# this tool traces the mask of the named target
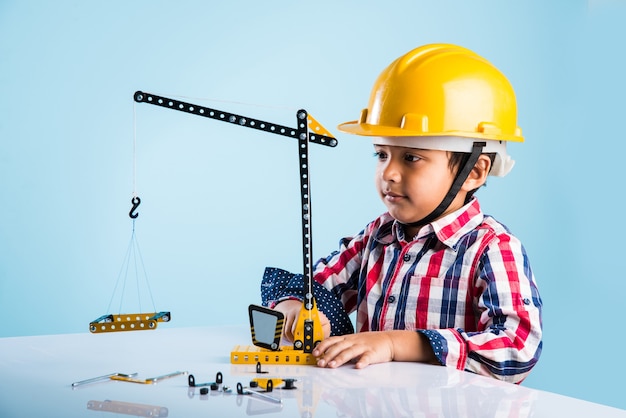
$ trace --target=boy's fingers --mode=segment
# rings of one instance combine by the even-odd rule
[[[313,352],[314,357],[315,356],[323,356],[327,349],[336,341],[338,337],[332,337],[325,339],[318,345],[316,347]]]
[[[291,342],[293,341],[293,321],[291,321],[289,317],[285,317],[285,323],[283,329],[283,335],[285,339]]]
[[[331,368],[338,367],[362,355],[363,351],[362,346],[352,344],[352,343],[340,337],[335,337],[324,341],[316,349],[313,354],[321,357],[317,364],[321,367],[329,367]],[[325,343],[327,345],[321,345]]]
[[[364,368],[370,365],[375,363],[372,358],[373,356],[368,353],[364,353],[358,360],[355,365],[355,368],[359,369]]]

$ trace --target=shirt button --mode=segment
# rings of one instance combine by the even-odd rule
[[[392,295],[391,295],[387,298],[387,302],[390,303],[394,303],[396,301],[396,297]]]
[[[528,298],[525,298],[524,297],[523,302],[525,305],[529,305],[531,302]]]
[[[410,261],[411,257],[411,255],[410,254],[406,254],[403,256],[403,260],[406,262]]]

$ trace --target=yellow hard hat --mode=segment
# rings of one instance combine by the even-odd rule
[[[485,140],[486,146],[483,152],[495,152],[497,156],[491,175],[505,175],[514,163],[506,154],[506,141],[523,142],[521,130],[517,125],[517,108],[514,90],[505,76],[487,60],[468,49],[450,44],[432,44],[419,47],[396,59],[380,74],[373,87],[367,108],[362,110],[359,120],[339,124],[338,129],[343,132],[379,138],[385,143],[420,148],[467,152],[471,151],[472,139]]]

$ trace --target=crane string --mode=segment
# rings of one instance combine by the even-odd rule
[[[137,197],[136,186],[136,144],[137,140],[136,115],[136,104],[137,103],[133,102],[133,144],[132,179],[133,187],[132,194],[133,198]],[[133,221],[133,231],[134,229],[134,219]]]
[[[167,93],[163,93],[164,96],[181,99],[198,101],[209,102],[213,102],[231,104],[240,105],[250,107],[262,108],[271,109],[290,110],[294,111],[298,109],[294,106],[282,105],[271,105],[256,103],[237,101],[221,99],[206,97],[202,97],[190,96],[174,94],[168,95]]]
[[[140,268],[143,273],[143,278],[145,282],[154,311],[156,312],[156,308],[147,273],[137,237],[136,232],[135,218],[132,218],[132,230],[130,240],[122,264],[120,268],[112,295],[107,308],[109,313],[119,287],[121,286],[118,313],[122,311],[122,307],[128,276],[131,269],[131,262],[134,269],[139,312],[142,312],[140,277]],[[138,198],[136,183],[137,167],[137,122],[136,105],[134,102],[133,107],[133,122],[132,165],[132,199]]]

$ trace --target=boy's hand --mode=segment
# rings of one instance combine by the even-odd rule
[[[294,342],[294,337],[295,329],[299,315],[303,305],[301,301],[293,300],[286,300],[277,304],[274,309],[283,313],[284,317],[283,338],[289,342]],[[324,339],[329,337],[331,330],[330,320],[320,311],[318,311],[320,320],[324,334]]]
[[[321,342],[315,349],[312,354],[318,358],[318,366],[323,367],[336,368],[352,360],[356,360],[355,368],[363,368],[371,364],[393,361],[406,361],[437,362],[432,349],[424,336],[414,331],[395,330],[391,331],[384,331],[364,332],[328,338]]]
[[[324,340],[314,349],[312,354],[318,358],[317,366],[323,367],[336,368],[352,360],[356,360],[356,368],[363,368],[371,364],[393,361],[393,351],[391,339],[386,332],[363,332],[361,333],[332,337]]]

